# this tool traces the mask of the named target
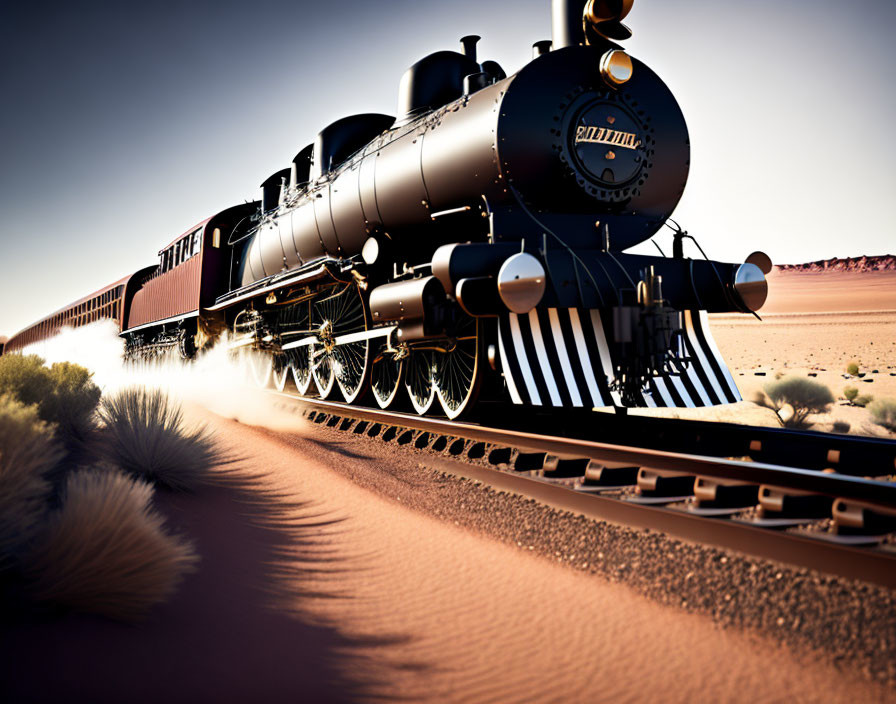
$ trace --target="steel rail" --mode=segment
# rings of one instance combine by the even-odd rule
[[[896,483],[764,463],[650,449],[526,432],[355,406],[337,402],[297,396],[284,392],[271,392],[319,410],[367,421],[474,440],[531,452],[541,452],[566,458],[584,458],[615,462],[628,462],[650,468],[772,486],[853,500],[886,509],[896,508]]]
[[[537,500],[558,509],[636,529],[653,530],[691,542],[734,550],[744,554],[851,579],[857,579],[896,590],[896,553],[839,544],[802,535],[778,531],[730,520],[698,515],[660,505],[637,504],[602,495],[574,491],[555,483],[515,473],[502,471],[443,457],[434,457],[430,464],[436,469],[482,482],[498,490],[508,491]]]
[[[437,469],[476,480],[500,490],[506,490],[570,512],[632,528],[654,530],[692,542],[735,550],[745,554],[896,589],[896,550],[844,544],[796,533],[777,530],[723,517],[691,512],[661,504],[637,503],[609,495],[577,491],[554,480],[489,467],[442,454],[435,454],[426,464]],[[491,427],[355,406],[270,390],[271,393],[319,413],[328,420],[362,422],[401,430],[392,434],[397,439],[407,430],[523,451],[625,463],[686,474],[765,485],[840,499],[845,498],[892,511],[896,504],[896,484],[782,466],[617,445]]]

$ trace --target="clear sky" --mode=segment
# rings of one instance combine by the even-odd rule
[[[277,0],[128,3],[84,1],[76,3],[3,3],[0,12],[0,334],[10,334],[71,301],[154,261],[159,248],[196,222],[225,207],[257,197],[259,182],[286,164],[326,124],[348,114],[372,111],[394,114],[399,78],[406,67],[430,51],[455,47],[462,34],[481,34],[480,59],[495,58],[511,73],[528,60],[532,42],[550,37],[550,0],[398,0],[323,2]],[[691,178],[675,217],[698,239],[711,258],[737,262],[754,249],[763,249],[781,263],[896,251],[892,206],[896,200],[896,59],[893,39],[896,5],[892,0],[816,1],[637,0],[627,22],[635,33],[626,48],[664,78],[678,98],[689,125],[692,147]],[[669,251],[667,234],[658,240]]]

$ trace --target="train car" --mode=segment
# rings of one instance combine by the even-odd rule
[[[217,337],[226,325],[224,318],[205,311],[200,319],[200,311],[230,289],[229,272],[231,251],[229,241],[240,236],[257,219],[258,201],[226,209],[198,223],[159,251],[159,264],[141,269],[65,307],[12,336],[0,352],[13,353],[54,336],[65,328],[76,328],[104,319],[114,320],[126,342],[126,358],[148,358],[175,350],[184,358],[192,357],[197,349]]]
[[[113,320],[120,328],[125,308],[125,292],[132,280],[133,276],[128,276],[98,290],[64,307],[12,336],[6,343],[3,350],[5,354],[22,351],[32,345],[51,338],[65,328],[78,328],[103,319]]]
[[[256,218],[259,203],[254,202],[229,208],[196,224],[160,250],[158,265],[145,270],[135,277],[133,292],[128,298],[128,306],[121,334],[127,342],[127,356],[131,358],[150,358],[175,350],[184,358],[190,358],[201,348],[219,335],[225,324],[222,317],[204,310],[229,289],[230,242],[249,229]]]

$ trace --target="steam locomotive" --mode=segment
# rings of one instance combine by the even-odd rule
[[[478,62],[476,35],[462,38],[460,51],[438,51],[413,64],[401,79],[397,115],[350,115],[327,126],[283,168],[262,182],[260,201],[234,206],[197,224],[159,252],[160,261],[46,318],[6,342],[7,354],[54,333],[61,327],[111,317],[119,322],[129,358],[147,357],[175,350],[188,359],[227,333],[230,346],[262,353],[259,381],[305,394],[389,408],[408,404],[419,414],[438,412],[455,419],[486,399],[550,407],[704,406],[738,401],[738,390],[710,335],[707,312],[756,312],[765,301],[770,260],[758,252],[739,265],[684,257],[685,232],[677,228],[672,257],[624,253],[668,224],[685,186],[689,167],[689,137],[683,115],[672,93],[655,73],[620,47],[632,32],[622,23],[634,0],[552,0],[552,40],[535,43],[532,60],[509,77],[495,61]]]

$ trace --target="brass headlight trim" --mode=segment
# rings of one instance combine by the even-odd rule
[[[617,88],[630,80],[633,74],[633,64],[630,56],[624,51],[617,49],[608,50],[601,58],[600,65],[600,70],[601,76],[607,85],[613,88]]]

